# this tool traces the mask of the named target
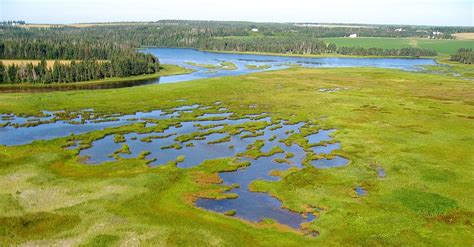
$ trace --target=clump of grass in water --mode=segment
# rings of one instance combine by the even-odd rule
[[[285,156],[286,159],[289,159],[294,157],[295,155],[291,152],[287,152]]]
[[[229,210],[225,212],[224,211],[224,215],[229,216],[235,216],[237,212],[235,211],[237,210]]]
[[[114,154],[131,154],[131,152],[129,146],[127,144],[123,144],[121,148],[115,151]]]
[[[162,150],[169,149],[174,149],[178,150],[183,148],[182,147],[180,144],[176,143],[172,144],[171,144],[167,146],[162,146],[161,148]]]
[[[185,161],[185,155],[181,155],[177,157],[176,160],[177,163],[180,163]]]
[[[114,134],[114,142],[117,143],[124,143],[126,140],[124,136],[120,134],[116,134],[115,136]]]
[[[228,142],[231,140],[231,136],[225,136],[225,137],[212,141],[211,141],[206,144],[217,144],[221,143]]]
[[[290,164],[290,161],[287,159],[279,158],[275,158],[277,159],[272,160],[277,163],[281,163]]]

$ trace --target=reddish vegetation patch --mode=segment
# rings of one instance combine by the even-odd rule
[[[469,226],[474,227],[474,223],[470,220],[474,217],[474,212],[462,211],[455,211],[445,215],[439,215],[431,219],[433,219],[437,221],[441,221],[447,224],[453,224],[462,223],[465,225]]]

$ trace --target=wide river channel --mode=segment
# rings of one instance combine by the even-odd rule
[[[261,55],[226,53],[207,52],[186,48],[148,48],[140,50],[145,53],[150,53],[158,57],[162,64],[172,64],[196,70],[189,74],[162,77],[146,84],[155,83],[173,83],[186,81],[224,76],[233,76],[265,71],[285,69],[290,67],[297,66],[317,68],[358,67],[372,67],[398,69],[413,71],[422,70],[422,65],[437,65],[433,59],[388,58],[317,58],[301,57]],[[236,66],[228,66],[229,62]]]

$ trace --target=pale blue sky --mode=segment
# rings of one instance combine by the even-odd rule
[[[316,22],[349,23],[393,24],[442,25],[451,25],[474,26],[474,0],[323,0],[294,0],[288,1],[266,0],[238,0],[234,1],[216,0],[81,0],[0,0],[0,20],[24,20],[31,23],[71,23],[121,21],[154,21],[162,19],[226,20],[234,20],[268,22]]]

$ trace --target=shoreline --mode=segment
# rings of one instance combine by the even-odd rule
[[[436,57],[418,57],[396,56],[368,56],[352,55],[330,54],[295,54],[279,53],[257,52],[244,52],[224,51],[202,50],[196,49],[203,52],[222,53],[228,53],[252,55],[273,56],[295,57],[298,58],[349,58],[362,59],[366,58],[393,59],[436,59]]]
[[[189,74],[195,71],[175,65],[163,64],[159,72],[152,74],[148,74],[126,77],[116,77],[97,80],[77,82],[67,83],[54,83],[48,84],[32,83],[6,84],[0,85],[0,93],[20,93],[24,92],[28,93],[39,92],[62,91],[79,90],[85,90],[108,89],[124,87],[127,87],[150,84],[161,77],[175,75]]]
[[[297,54],[281,53],[259,52],[252,52],[232,51],[210,50],[203,50],[194,48],[178,47],[169,47],[147,46],[143,46],[135,49],[140,50],[155,48],[183,49],[192,49],[197,51],[214,53],[235,54],[251,55],[274,56],[292,57],[299,58],[358,58],[362,59],[367,58],[378,58],[383,59],[381,58],[388,59],[392,58],[395,59],[431,59],[436,60],[438,58],[443,56],[435,56],[431,57],[425,56],[419,57],[397,56],[368,56],[352,55],[330,54]]]

